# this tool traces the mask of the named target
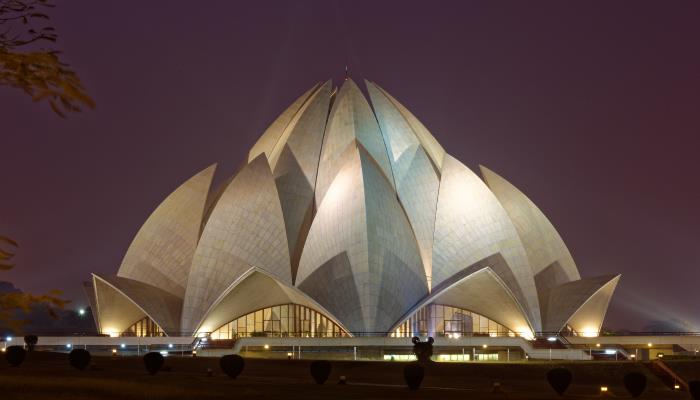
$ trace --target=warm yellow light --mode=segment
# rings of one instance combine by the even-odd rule
[[[580,335],[584,337],[597,337],[599,332],[597,328],[593,327],[585,327],[580,331]]]
[[[193,356],[196,356],[197,352],[196,350],[193,350],[192,353]]]
[[[664,356],[664,354],[662,353],[658,353],[657,356],[659,358],[663,358]]]
[[[290,352],[288,352],[287,355],[289,357],[291,357],[293,354]]]
[[[524,327],[521,327],[516,329],[517,334],[526,340],[533,340],[535,337],[533,332],[528,328]]]
[[[632,358],[636,358],[636,355],[632,354],[629,356]]]
[[[269,345],[265,344],[264,347],[265,350],[268,350],[269,349]]]
[[[117,353],[117,349],[112,349],[112,354],[116,354]]]
[[[650,342],[648,343],[647,344],[648,347],[652,347],[652,343]]]
[[[485,343],[484,345],[483,343],[482,348],[484,348],[484,349],[488,347]]]
[[[600,347],[601,345],[602,344],[598,343],[597,342],[596,347]]]
[[[606,392],[608,391],[608,387],[606,386],[601,386],[600,390],[602,391],[600,392]]]
[[[676,383],[675,385],[674,383],[674,388],[675,390],[679,390],[680,389],[680,385]]]
[[[6,352],[6,348],[3,347],[1,350],[2,352]]]

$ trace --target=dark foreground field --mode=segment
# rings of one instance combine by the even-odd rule
[[[387,399],[410,398],[462,399],[540,399],[559,398],[546,384],[545,373],[552,367],[564,365],[573,372],[574,380],[565,398],[601,398],[599,387],[606,384],[611,390],[606,397],[628,398],[621,381],[626,372],[637,371],[646,374],[649,381],[647,392],[640,398],[653,399],[688,399],[688,393],[671,391],[639,364],[608,362],[549,363],[473,364],[434,364],[428,367],[422,387],[418,392],[410,392],[405,388],[402,376],[403,362],[334,362],[330,380],[321,386],[314,384],[309,374],[309,361],[300,361],[248,359],[243,373],[235,380],[230,379],[221,372],[216,358],[167,358],[166,369],[153,376],[146,374],[141,358],[114,357],[93,357],[93,368],[79,372],[68,365],[66,354],[33,352],[19,368],[12,368],[3,363],[0,367],[0,399],[244,399],[252,398],[307,399]],[[679,367],[687,379],[697,379],[700,371],[700,362],[686,362]],[[492,393],[493,382],[501,382],[502,393]],[[340,374],[347,377],[348,385],[337,385]],[[213,376],[207,376],[207,368],[213,369]]]

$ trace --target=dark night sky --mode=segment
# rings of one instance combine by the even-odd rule
[[[606,321],[609,326],[639,329],[652,319],[685,318],[700,332],[700,138],[700,2],[470,2],[388,2],[368,1],[228,2],[132,2],[61,0],[51,15],[60,35],[59,45],[98,104],[98,109],[62,120],[50,112],[46,104],[34,104],[17,90],[0,87],[0,168],[3,182],[0,200],[0,231],[21,243],[17,269],[0,276],[31,292],[63,288],[75,307],[86,304],[79,284],[93,272],[114,274],[135,232],[159,202],[179,184],[209,164],[220,162],[220,173],[231,174],[262,131],[291,101],[319,80],[342,78],[346,63],[358,84],[365,77],[380,84],[418,116],[448,151],[473,169],[484,163],[519,187],[548,215],[568,245],[583,276],[621,272],[623,276]]]

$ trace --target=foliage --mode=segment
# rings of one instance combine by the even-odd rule
[[[81,106],[95,107],[94,101],[86,94],[78,76],[67,63],[60,60],[61,53],[55,49],[38,47],[43,44],[54,43],[58,38],[55,28],[48,25],[50,18],[44,11],[55,6],[46,0],[0,0],[0,85],[11,87],[21,90],[37,101],[46,100],[57,115],[65,118],[66,112],[81,112]]]
[[[413,362],[408,364],[404,367],[404,379],[409,389],[413,391],[418,390],[422,381],[424,377],[424,368],[417,362]]]
[[[546,375],[548,382],[554,391],[558,393],[561,397],[570,385],[573,377],[571,371],[567,370],[569,369],[559,367],[548,371]]]
[[[647,380],[646,376],[640,373],[636,372],[632,372],[625,375],[623,379],[623,382],[627,390],[633,398],[637,398],[643,393],[645,389],[647,384]]]
[[[38,305],[45,306],[50,316],[56,318],[58,309],[62,309],[69,302],[59,297],[62,293],[60,290],[53,290],[44,295],[37,295],[21,292],[12,292],[0,293],[0,323],[3,327],[17,332],[22,330],[23,326],[29,322],[29,321],[16,318],[16,312],[20,311],[25,313],[29,313],[33,307]],[[14,267],[10,262],[14,255],[12,251],[6,249],[8,245],[14,248],[18,247],[18,243],[4,236],[0,236],[0,245],[5,245],[5,250],[0,246],[0,270],[7,270]]]
[[[20,346],[10,346],[6,348],[5,355],[6,361],[13,367],[17,367],[22,364],[24,360],[26,355],[26,351]]]
[[[310,372],[312,376],[317,384],[324,384],[328,378],[330,374],[332,367],[329,361],[323,360],[316,360],[311,363],[310,368]]]
[[[33,351],[34,347],[38,342],[38,337],[35,335],[25,335],[24,337],[24,341],[27,346],[28,351]]]
[[[234,379],[243,371],[245,364],[244,360],[241,356],[234,354],[230,355],[225,355],[221,357],[220,362],[220,367],[225,374]]]
[[[73,349],[69,354],[69,361],[70,365],[79,370],[83,370],[89,366],[91,360],[91,356],[90,352],[84,349]]]
[[[155,375],[162,367],[164,363],[164,357],[160,353],[156,352],[149,352],[143,358],[146,369],[151,375]]]
[[[414,346],[413,350],[419,363],[428,363],[433,354],[433,345],[434,339],[430,336],[427,341],[422,343],[418,337],[413,337],[412,340]]]

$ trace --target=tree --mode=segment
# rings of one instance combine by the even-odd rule
[[[18,312],[28,313],[36,306],[45,306],[49,315],[55,318],[58,309],[62,309],[69,302],[59,297],[62,293],[60,290],[53,290],[48,293],[41,295],[35,295],[19,291],[13,292],[0,293],[0,326],[16,331],[20,331],[29,321],[16,318]],[[10,263],[14,255],[13,250],[7,249],[19,247],[16,241],[0,235],[0,270],[9,270],[15,266]]]
[[[94,109],[95,103],[86,93],[77,75],[68,64],[60,60],[61,52],[53,48],[40,47],[43,45],[55,43],[58,37],[54,27],[48,25],[50,18],[43,12],[55,6],[47,0],[0,0],[0,85],[20,89],[36,101],[48,101],[50,107],[58,115],[64,118],[67,112],[80,112],[83,105]]]

